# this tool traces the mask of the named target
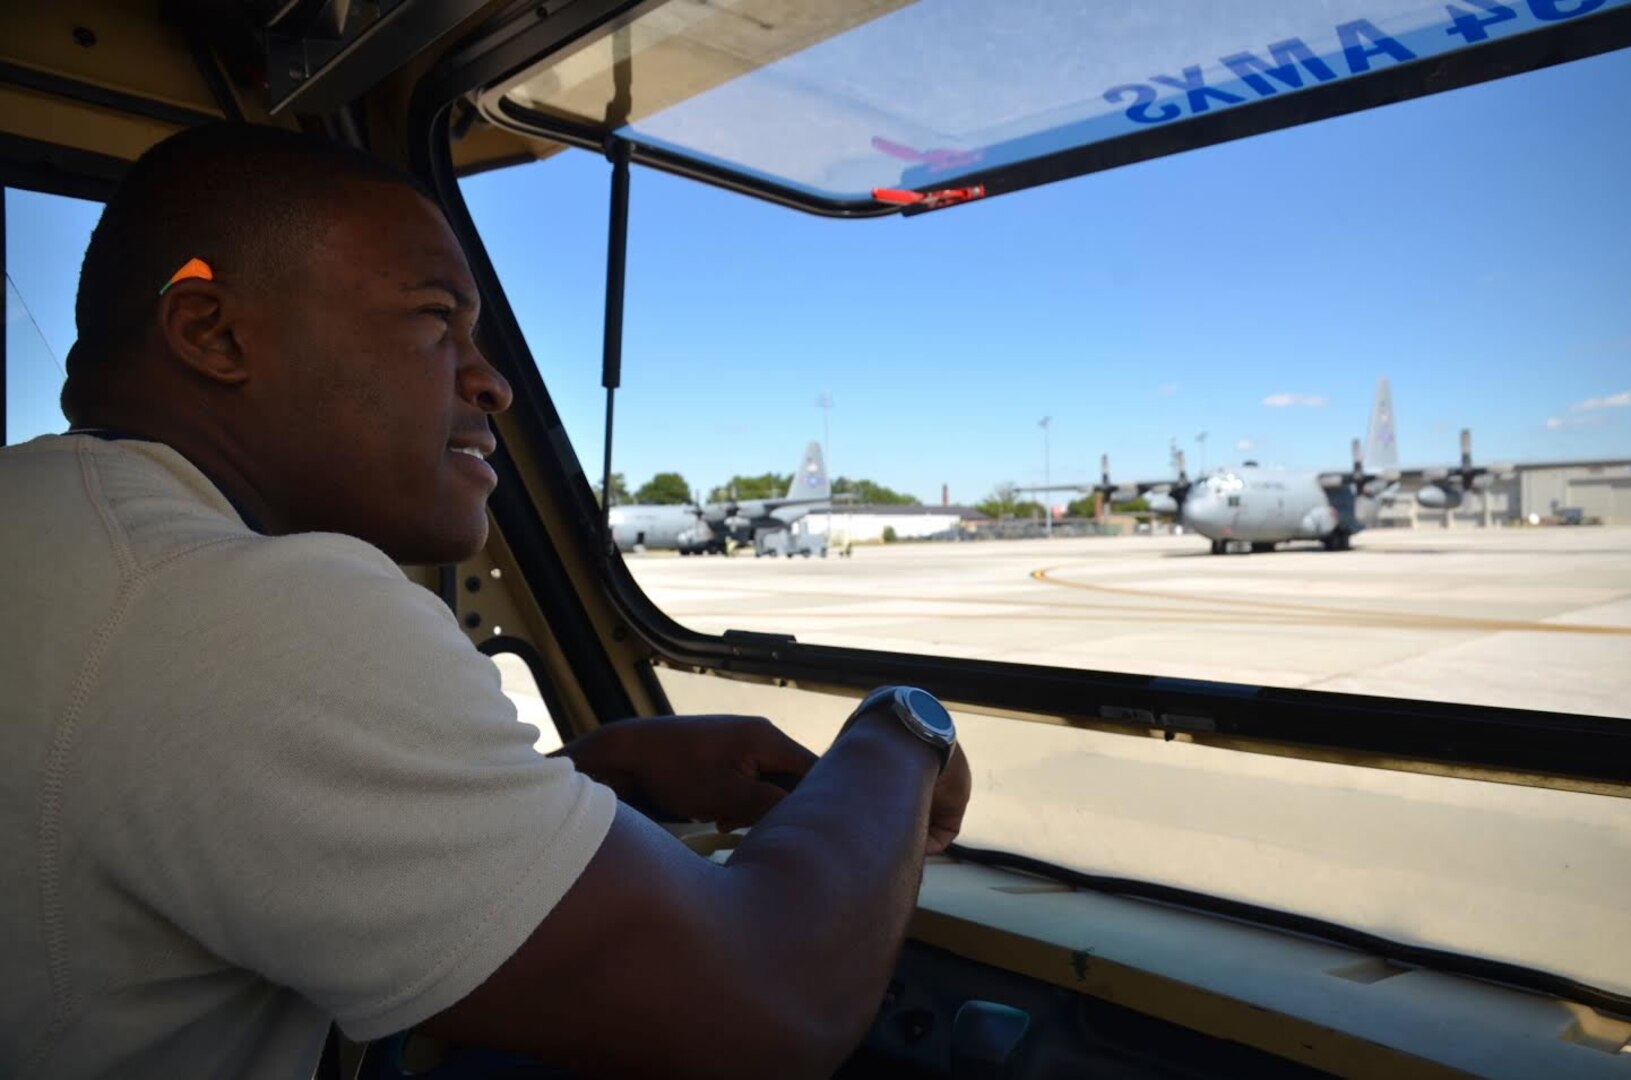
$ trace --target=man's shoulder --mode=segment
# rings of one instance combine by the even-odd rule
[[[216,485],[180,453],[161,443],[135,439],[106,440],[88,435],[45,436],[0,450],[0,494],[16,512],[10,522],[18,533],[50,536],[71,520],[82,542],[108,543],[124,555],[128,571],[146,577],[182,559],[194,574],[209,566],[242,578],[244,584],[268,575],[291,585],[297,579],[391,578],[406,583],[398,567],[376,547],[354,537],[326,532],[271,537],[255,532]],[[95,538],[84,535],[86,522],[96,520]]]
[[[128,573],[168,559],[181,550],[200,544],[250,533],[221,492],[180,454],[162,444],[132,439],[113,441],[89,435],[48,435],[0,451],[0,494],[14,511],[8,531],[38,539],[52,536],[64,527],[73,529],[75,547],[111,547]],[[60,555],[71,558],[76,551],[57,549]]]
[[[215,543],[205,539],[184,551],[175,575],[166,575],[165,592],[209,585],[242,602],[252,599],[279,607],[326,608],[344,605],[415,602],[423,599],[431,610],[444,607],[434,595],[408,579],[399,566],[374,545],[344,534],[315,532],[276,536],[239,532],[221,534]]]

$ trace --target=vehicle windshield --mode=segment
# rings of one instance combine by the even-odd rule
[[[612,454],[613,534],[637,583],[662,611],[696,632],[755,631],[848,648],[1631,718],[1631,288],[1631,202],[1619,194],[1631,165],[1619,104],[1631,90],[1631,53],[1623,52],[909,218],[823,218],[636,166],[632,175],[623,363]],[[960,712],[956,720],[978,774],[964,839],[1086,871],[1179,886],[1631,993],[1623,899],[1631,885],[1625,805],[1612,796],[1357,768]],[[603,156],[577,151],[464,179],[460,188],[580,461],[599,479],[607,396],[600,387],[609,167]],[[752,697],[741,683],[663,668],[656,674],[676,710],[767,714],[820,748],[848,707],[844,700],[787,688]]]
[[[1631,715],[1631,366],[1631,203],[1619,195],[1631,158],[1617,104],[1631,91],[1631,53],[1620,52],[910,218],[854,221],[817,217],[636,166],[632,180],[625,344],[613,453],[614,534],[636,579],[662,611],[699,632],[762,631],[835,646],[1617,717]],[[461,187],[581,460],[599,474],[606,398],[599,385],[609,166],[602,156],[571,150],[540,163],[469,177]]]

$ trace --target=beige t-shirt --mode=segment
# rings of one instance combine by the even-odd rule
[[[251,531],[214,486],[179,454],[157,443],[52,435],[0,452],[0,881],[0,1074],[9,1077],[310,1077],[331,1018],[353,1039],[371,1039],[408,1027],[459,1001],[519,947],[584,869],[608,831],[616,803],[611,791],[532,749],[534,730],[517,722],[492,663],[473,648],[446,607],[368,543],[333,533],[266,538]]]

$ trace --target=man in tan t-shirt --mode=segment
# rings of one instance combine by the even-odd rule
[[[458,242],[436,204],[409,181],[358,153],[286,132],[222,124],[177,135],[142,157],[109,204],[85,258],[64,405],[75,431],[0,450],[0,558],[9,569],[0,623],[0,878],[0,1076],[310,1076],[331,1020],[358,1040],[419,1026],[448,1039],[536,1056],[588,1076],[824,1076],[851,1050],[876,1010],[913,906],[923,856],[956,836],[971,783],[960,748],[947,755],[880,707],[862,707],[820,761],[760,719],[719,717],[623,721],[543,758],[451,613],[396,565],[465,560],[485,543],[494,445],[488,417],[509,407],[512,390],[475,345],[478,292]],[[699,858],[616,796],[683,817],[757,826],[725,867]],[[764,780],[773,772],[803,775],[791,795]]]

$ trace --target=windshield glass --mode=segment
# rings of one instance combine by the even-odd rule
[[[616,537],[636,578],[665,613],[699,631],[754,630],[839,646],[1623,717],[1631,715],[1631,408],[1631,204],[1618,193],[1631,161],[1617,104],[1631,89],[1631,54],[1619,53],[908,219],[821,219],[639,168],[633,174],[624,365],[613,454]],[[598,383],[609,166],[575,150],[541,163],[468,178],[462,188],[582,461],[600,463],[605,397]]]
[[[1069,0],[923,0],[860,0],[799,6],[776,0],[672,0],[640,16],[619,32],[535,67],[487,95],[488,115],[544,125],[585,126],[834,201],[869,201],[875,188],[946,187],[975,172],[1020,162],[1506,39],[1617,6],[1627,0],[1532,0],[1459,6],[1408,0],[1326,0],[1322,3],[1196,0],[1151,0],[1132,6],[1083,4]]]

